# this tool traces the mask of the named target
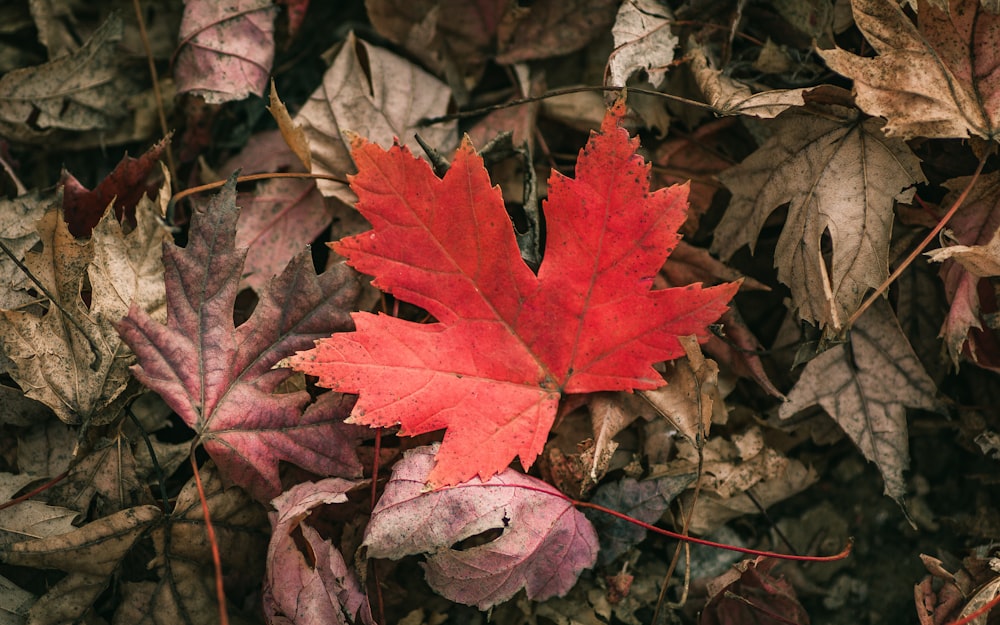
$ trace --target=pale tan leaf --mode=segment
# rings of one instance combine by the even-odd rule
[[[850,345],[838,345],[820,354],[806,365],[800,378],[788,395],[789,401],[780,407],[779,414],[783,420],[814,405],[821,406],[854,442],[869,461],[875,463],[884,478],[886,494],[901,503],[907,489],[903,475],[909,464],[906,407],[940,410],[942,405],[937,398],[935,385],[914,353],[887,303],[880,301],[858,319],[850,334]]]
[[[985,245],[954,245],[927,252],[926,255],[934,262],[942,262],[948,259],[953,259],[963,266],[968,273],[978,278],[996,276],[1000,275],[1000,230],[999,228]]]
[[[390,147],[395,137],[418,154],[423,152],[413,135],[418,132],[429,145],[445,153],[458,145],[457,124],[453,122],[418,128],[417,123],[423,118],[441,115],[447,112],[451,94],[447,86],[406,59],[356,38],[352,33],[347,38],[324,77],[323,82],[295,117],[295,122],[303,127],[311,151],[313,172],[343,176],[356,171],[341,131],[349,130],[385,147]],[[336,182],[320,180],[317,185],[322,193],[352,204],[356,198],[346,186]]]
[[[121,40],[123,28],[122,19],[113,12],[105,22],[81,48],[70,54],[41,65],[10,71],[0,78],[0,135],[22,141],[42,141],[55,129],[78,131],[113,128],[126,113],[125,98],[133,91],[131,81],[119,68],[121,56],[116,52],[117,43]]]
[[[664,377],[668,384],[657,389],[637,392],[694,445],[703,446],[708,435],[714,412],[725,409],[718,387],[718,365],[713,361],[705,358],[695,337],[678,337],[688,356],[666,363],[667,370]]]
[[[1000,75],[995,71],[1000,29],[1000,16],[984,9],[978,0],[951,0],[943,3],[918,1],[918,29],[895,0],[854,0],[852,4],[855,23],[878,54],[875,58],[862,58],[839,48],[819,51],[831,69],[852,79],[858,106],[867,113],[886,118],[885,133],[890,136],[940,138],[977,136],[995,140],[1000,132]]]
[[[41,317],[28,310],[0,310],[0,347],[15,365],[9,373],[29,397],[47,404],[65,423],[107,423],[117,419],[124,404],[139,389],[128,369],[135,361],[133,354],[122,342],[114,325],[126,314],[133,299],[156,318],[165,318],[165,298],[162,277],[161,247],[167,232],[156,218],[155,204],[144,196],[136,208],[137,228],[125,236],[112,211],[107,211],[88,241],[79,241],[70,234],[61,209],[48,212],[36,223],[43,250],[28,252],[25,264],[56,300]],[[165,184],[157,201],[163,207],[171,194]],[[84,276],[89,277],[89,307],[83,298]]]
[[[584,477],[581,490],[587,490],[602,479],[608,469],[612,457],[619,444],[612,439],[637,418],[638,414],[628,410],[616,394],[608,393],[598,393],[593,397],[588,406],[590,412],[594,438],[594,448],[588,451],[593,457],[590,463],[589,471]]]
[[[671,30],[673,15],[667,6],[655,0],[628,0],[619,7],[612,30],[615,48],[609,59],[607,84],[613,86],[625,86],[629,78],[638,71],[644,70],[648,80],[655,88],[663,83],[667,71],[674,59],[674,49],[680,41]]]
[[[311,171],[311,158],[308,141],[302,127],[294,123],[284,103],[279,99],[274,82],[272,77],[269,98],[269,104],[267,108],[277,123],[282,136],[288,146],[304,166],[306,171]]]
[[[840,120],[802,114],[791,114],[778,119],[775,135],[742,163],[719,176],[733,192],[733,199],[716,230],[713,248],[726,259],[746,243],[752,247],[770,213],[788,202],[788,216],[777,244],[775,259],[779,279],[791,288],[793,303],[802,319],[822,326],[832,333],[841,333],[849,316],[857,309],[868,289],[878,287],[888,276],[888,257],[894,200],[909,198],[914,184],[925,181],[917,159],[903,141],[884,137],[879,119],[862,120],[852,116]],[[829,259],[823,250],[826,239],[833,247]]]
[[[0,240],[13,254],[19,260],[23,260],[25,255],[40,239],[34,223],[47,211],[61,204],[62,199],[60,194],[34,192],[11,199],[0,199]],[[34,302],[38,299],[27,291],[34,287],[25,274],[7,254],[0,252],[0,309],[14,309]]]
[[[5,577],[0,576],[0,625],[22,625],[26,622],[31,605],[36,601],[36,597],[31,593],[21,588]]]
[[[108,575],[72,572],[55,584],[30,607],[27,625],[71,625],[80,622],[83,616],[92,609],[94,603],[102,592],[107,588],[110,580]]]
[[[711,66],[703,48],[691,42],[688,46],[687,54],[694,77],[705,98],[721,115],[744,115],[761,118],[772,118],[793,107],[799,107],[805,104],[804,94],[809,90],[804,88],[766,91],[754,94],[748,86],[726,75]]]
[[[73,530],[73,521],[79,516],[76,511],[51,505],[35,500],[28,500],[11,507],[0,510],[0,547],[23,541],[33,540],[66,533]],[[17,492],[37,478],[21,474],[0,473],[0,502],[10,501]]]
[[[963,619],[984,606],[1000,594],[1000,575],[978,588],[958,616],[960,620]],[[986,625],[988,616],[993,610],[987,610],[986,612],[969,621],[967,625]]]

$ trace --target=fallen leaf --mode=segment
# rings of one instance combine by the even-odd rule
[[[804,88],[794,89],[772,90],[754,94],[748,86],[722,73],[722,71],[711,67],[704,48],[692,42],[687,47],[687,54],[694,77],[705,98],[718,114],[727,115],[745,115],[760,118],[773,118],[793,107],[802,107],[805,103],[804,94],[809,90]]]
[[[306,522],[312,510],[322,505],[347,502],[346,492],[359,483],[337,478],[329,478],[318,482],[298,484],[272,501],[277,511],[270,513],[272,532],[268,552],[263,594],[264,611],[269,625],[322,625],[329,624],[348,625],[359,621],[368,625],[374,624],[367,598],[354,574],[348,567],[341,553]],[[303,538],[308,546],[308,555],[304,554],[298,543]]]
[[[885,131],[888,136],[938,138],[978,136],[995,140],[1000,132],[1000,80],[994,70],[1000,25],[1000,15],[983,8],[978,0],[950,0],[945,7],[923,0],[917,2],[919,28],[913,24],[900,5],[892,0],[851,0],[855,23],[878,54],[875,58],[862,58],[839,48],[818,51],[832,70],[853,79],[857,105],[868,114],[886,119]]]
[[[685,187],[648,192],[648,167],[635,152],[637,145],[618,124],[626,109],[619,100],[579,156],[575,180],[553,173],[544,210],[547,226],[546,252],[536,277],[522,260],[498,189],[491,187],[480,157],[467,142],[456,152],[454,163],[442,180],[398,144],[388,151],[358,138],[352,152],[361,172],[352,179],[360,210],[376,229],[332,245],[354,268],[377,277],[372,284],[427,310],[439,322],[423,325],[360,312],[352,315],[358,330],[318,341],[317,347],[288,359],[294,368],[319,377],[322,386],[360,395],[350,422],[374,426],[401,425],[404,437],[447,428],[441,454],[430,478],[432,486],[454,485],[477,475],[484,480],[504,469],[517,455],[528,468],[544,446],[561,394],[662,387],[663,379],[650,365],[684,354],[677,337],[693,334],[706,340],[708,324],[722,313],[739,284],[731,283],[709,288],[696,285],[651,291],[652,278],[677,242],[677,229],[684,220]]]
[[[756,623],[762,625],[777,625],[785,623],[809,624],[809,616],[799,601],[791,584],[783,578],[774,576],[771,572],[779,560],[772,558],[757,557],[739,562],[724,574],[708,581],[709,600],[701,614],[700,625],[739,625],[745,623]]]
[[[509,469],[484,481],[474,479],[464,485],[427,492],[424,487],[435,461],[438,444],[408,451],[394,467],[393,474],[372,514],[364,539],[369,557],[397,559],[412,554],[427,554],[425,574],[429,585],[437,592],[452,601],[487,609],[510,598],[524,587],[530,600],[542,600],[568,592],[583,569],[593,566],[598,552],[597,537],[586,517],[565,500],[548,493],[559,493],[552,486]],[[476,535],[497,530],[502,534],[488,543],[461,550],[453,548],[456,543]]]
[[[1000,363],[991,357],[992,331],[983,320],[984,313],[993,312],[995,299],[989,282],[970,272],[955,259],[944,259],[939,274],[944,284],[946,297],[950,307],[939,333],[956,368],[963,354],[980,366],[996,368]],[[958,243],[968,247],[988,245],[1000,228],[1000,174],[994,172],[983,175],[971,191],[960,209],[949,223],[953,236]],[[952,190],[943,199],[944,206],[953,203],[969,181],[968,176],[947,181],[944,185]],[[982,310],[985,302],[987,310]]]
[[[611,32],[616,46],[609,59],[607,85],[625,86],[629,78],[638,71],[645,71],[647,79],[654,87],[660,87],[674,58],[674,49],[680,42],[671,29],[673,16],[668,7],[654,0],[628,0],[619,7]]]
[[[38,599],[33,594],[21,588],[5,577],[0,576],[0,614],[5,620],[4,625],[24,625],[27,621],[31,605]]]
[[[267,108],[277,123],[282,136],[285,142],[302,164],[307,172],[311,170],[311,159],[308,141],[302,127],[294,123],[285,105],[279,98],[272,78],[269,99],[270,104]]]
[[[866,458],[877,466],[885,481],[885,493],[901,504],[907,491],[903,474],[909,464],[906,406],[933,411],[941,410],[935,386],[914,353],[887,303],[880,301],[861,317],[852,329],[848,345],[839,345],[827,350],[807,363],[798,381],[788,394],[788,402],[779,407],[779,417],[786,419],[811,406],[819,405],[828,413],[859,448]]]
[[[26,500],[0,511],[0,548],[19,542],[42,539],[51,536],[65,534],[75,529],[73,523],[79,515],[77,511],[51,505],[35,500]],[[0,473],[0,502],[8,502],[12,499],[29,484],[36,481],[36,477],[24,474]]]
[[[954,245],[945,247],[925,253],[932,262],[942,262],[948,259],[953,259],[959,264],[972,276],[976,278],[990,277],[1000,275],[1000,228],[986,244],[969,246],[963,245]]]
[[[138,539],[146,533],[161,517],[161,511],[154,506],[139,506],[99,519],[67,533],[0,546],[0,560],[11,565],[36,568],[64,570],[70,573],[54,585],[31,606],[28,623],[61,623],[78,621],[90,609],[97,598],[107,587],[124,558]]]
[[[674,499],[688,487],[697,477],[695,473],[649,478],[640,481],[629,478],[601,485],[595,492],[590,502],[625,514],[640,521],[651,524],[658,522]],[[599,511],[588,510],[587,515],[597,531],[600,542],[599,560],[603,564],[611,563],[633,546],[645,539],[649,530]]]
[[[35,191],[29,194],[10,199],[0,198],[0,240],[11,252],[18,261],[23,261],[26,253],[40,241],[39,235],[35,225],[45,212],[54,209],[62,199],[51,193],[45,194]],[[8,254],[0,252],[0,309],[13,310],[37,301],[37,296],[28,291],[36,287]]]
[[[417,132],[430,145],[439,150],[449,150],[457,144],[457,123],[450,122],[417,129],[420,119],[446,114],[452,96],[446,85],[411,62],[388,51],[358,39],[351,32],[343,44],[330,67],[324,75],[322,85],[316,89],[293,120],[303,128],[310,147],[314,172],[344,177],[355,169],[342,135],[341,128],[366,136],[371,141],[388,147],[397,136],[406,145],[416,150],[420,148],[414,137]],[[356,198],[344,184],[320,179],[317,183],[322,193],[352,204]]]
[[[613,439],[619,433],[638,418],[638,414],[628,412],[625,407],[613,394],[605,393],[596,393],[588,404],[594,436],[593,448],[588,451],[592,459],[582,482],[580,491],[582,495],[603,479],[611,460],[618,445]]]
[[[63,171],[60,182],[63,188],[62,206],[69,231],[77,238],[87,238],[110,206],[113,205],[115,218],[120,222],[126,222],[133,228],[136,223],[136,206],[144,195],[154,201],[161,184],[147,185],[149,177],[158,171],[157,165],[169,144],[169,139],[164,139],[153,146],[138,158],[126,156],[116,165],[115,169],[102,180],[94,190],[88,190],[69,172]],[[169,180],[169,174],[161,169],[164,179]]]
[[[341,424],[349,402],[338,396],[325,395],[303,412],[310,396],[304,391],[271,395],[292,372],[271,369],[283,357],[334,330],[349,328],[348,310],[358,290],[348,268],[336,266],[317,277],[308,251],[298,254],[262,294],[250,320],[235,328],[233,311],[245,253],[235,248],[234,235],[239,212],[235,205],[235,183],[232,179],[207,205],[195,206],[186,249],[164,244],[163,252],[167,293],[167,322],[164,326],[136,305],[117,326],[125,342],[135,350],[140,363],[131,370],[138,380],[159,394],[197,435],[196,439],[216,461],[226,478],[246,488],[258,500],[265,501],[283,491],[277,471],[281,459],[321,475],[360,475],[360,468],[353,447],[356,430]]]
[[[8,372],[28,396],[47,404],[64,423],[97,425],[112,422],[138,390],[128,371],[134,360],[114,328],[133,302],[157,317],[163,316],[163,286],[161,282],[160,247],[167,233],[155,217],[159,213],[148,198],[142,198],[136,210],[138,226],[126,236],[111,210],[106,212],[88,242],[77,240],[70,234],[61,209],[47,212],[37,223],[43,250],[26,255],[26,265],[56,300],[41,317],[28,310],[0,310],[0,344],[15,366]],[[166,184],[159,194],[158,205],[165,206],[171,192]],[[84,293],[85,280],[91,292]]]
[[[55,476],[69,469],[73,458],[73,451],[78,439],[78,431],[56,419],[47,418],[38,420],[29,427],[20,431],[17,436],[17,466],[20,472],[38,477]]]
[[[66,478],[46,491],[47,502],[74,510],[81,514],[93,513],[104,516],[145,502],[146,486],[139,482],[131,444],[120,436],[100,441],[70,469]]]
[[[125,97],[133,91],[131,80],[119,67],[120,57],[115,49],[122,36],[123,24],[118,14],[112,13],[98,30],[75,52],[41,65],[9,71],[0,78],[0,136],[24,142],[44,142],[54,130],[78,131],[112,129],[126,114]]]
[[[888,276],[888,258],[894,201],[912,197],[914,184],[925,181],[917,159],[902,141],[882,136],[880,119],[863,120],[855,116],[838,119],[793,114],[779,118],[773,137],[739,165],[720,174],[720,178],[735,195],[715,232],[713,247],[725,260],[745,244],[753,245],[771,212],[788,202],[788,216],[777,243],[775,259],[779,279],[791,288],[793,302],[803,320],[821,325],[830,333],[839,334],[870,288],[878,287]],[[832,245],[831,257],[827,259],[823,248],[825,239]]]
[[[218,104],[264,94],[274,57],[274,20],[277,10],[270,0],[186,0],[184,13],[178,34],[179,43],[174,59],[174,76],[179,94],[190,93],[202,97],[208,104]]]

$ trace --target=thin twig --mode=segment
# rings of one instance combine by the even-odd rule
[[[141,9],[140,0],[132,0],[139,28],[140,36],[148,63],[159,120],[163,137],[169,136],[169,130],[167,126],[164,103],[152,50]],[[167,166],[172,181],[176,181],[176,169],[172,153],[171,147],[168,143],[166,147]]]

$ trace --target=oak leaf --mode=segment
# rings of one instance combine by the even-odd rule
[[[995,71],[1000,29],[1000,15],[982,7],[979,0],[950,0],[947,4],[920,0],[917,5],[919,27],[913,24],[898,2],[891,0],[852,0],[855,23],[878,54],[875,58],[862,58],[839,48],[819,51],[831,69],[853,80],[857,104],[865,113],[886,118],[885,132],[888,136],[938,138],[978,136],[994,140],[1000,137],[1000,75]]]
[[[753,245],[770,214],[783,204],[788,203],[788,216],[776,246],[775,259],[779,279],[791,288],[793,302],[803,320],[819,324],[832,333],[840,333],[851,314],[857,309],[868,289],[877,287],[888,277],[888,259],[894,200],[912,197],[914,183],[925,181],[917,158],[902,141],[884,137],[879,119],[862,120],[850,115],[840,120],[811,115],[787,114],[779,119],[774,135],[741,164],[720,174],[721,181],[734,192],[733,198],[715,233],[714,248],[726,259],[745,244]],[[832,256],[826,259],[823,242],[828,239],[832,247]]]
[[[677,230],[685,219],[686,187],[677,186],[649,193],[649,167],[635,152],[638,142],[617,125],[625,112],[624,101],[617,102],[580,154],[574,180],[554,172],[549,181],[549,196],[544,207],[547,229],[546,251],[537,276],[523,262],[498,188],[491,187],[481,159],[467,141],[457,152],[451,168],[442,179],[400,145],[386,151],[359,138],[352,153],[360,171],[352,180],[360,211],[375,229],[332,245],[358,270],[376,276],[373,284],[429,311],[439,322],[425,325],[363,313],[352,315],[358,330],[319,341],[316,348],[290,358],[293,367],[320,378],[320,385],[360,395],[350,422],[374,426],[402,425],[402,436],[448,428],[430,483],[436,486],[456,484],[477,475],[484,480],[504,469],[517,456],[529,468],[546,442],[561,394],[662,387],[664,379],[650,365],[685,354],[677,337],[694,334],[703,342],[709,336],[706,326],[723,312],[739,283],[702,288],[700,284],[651,291],[652,280],[678,240]]]
[[[350,327],[347,311],[358,291],[349,269],[339,264],[317,277],[308,250],[297,255],[263,292],[251,318],[237,328],[232,317],[245,254],[233,245],[239,210],[235,207],[235,181],[231,179],[221,193],[193,213],[187,248],[165,244],[163,253],[167,296],[167,322],[164,326],[135,305],[117,327],[123,339],[136,352],[139,362],[131,371],[143,384],[160,394],[188,426],[196,430],[196,439],[217,462],[225,478],[244,487],[260,500],[267,500],[283,491],[277,471],[281,459],[318,474],[355,476],[361,470],[352,445],[354,431],[341,424],[348,404],[343,398],[328,393],[304,412],[310,396],[304,391],[271,395],[292,372],[270,369],[284,356],[333,331]]]
[[[789,401],[779,408],[779,417],[786,419],[813,405],[819,405],[831,416],[858,447],[866,458],[877,466],[885,481],[885,493],[901,504],[907,489],[903,475],[909,464],[906,406],[936,411],[941,409],[935,386],[910,346],[887,302],[879,301],[853,326],[850,336],[850,345],[838,345],[811,359],[788,395]]]
[[[509,470],[484,481],[474,480],[456,487],[426,492],[424,485],[432,468],[438,444],[408,451],[394,467],[393,474],[372,514],[364,539],[370,557],[395,559],[418,553],[428,554],[425,571],[428,583],[435,591],[452,601],[487,609],[510,598],[524,587],[529,599],[539,601],[568,592],[583,569],[593,566],[598,552],[597,535],[586,517],[558,494],[555,488],[537,479]],[[452,546],[468,538],[498,530],[503,533],[493,541],[459,551]]]

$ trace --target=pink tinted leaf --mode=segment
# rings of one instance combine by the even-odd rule
[[[187,0],[178,36],[180,41],[174,60],[174,72],[178,93],[191,93],[203,97],[206,102],[214,104],[243,99],[252,94],[263,95],[272,66],[274,51],[274,20],[276,9],[270,0]]]
[[[357,283],[347,267],[335,266],[316,276],[309,252],[299,253],[262,293],[251,318],[237,328],[233,322],[234,306],[245,253],[234,246],[234,234],[239,212],[235,205],[235,184],[232,178],[216,198],[193,212],[187,248],[164,244],[164,259],[168,320],[163,326],[135,305],[117,327],[122,337],[137,354],[139,364],[131,370],[140,381],[159,394],[197,435],[197,440],[216,461],[225,478],[247,489],[258,500],[267,501],[282,491],[277,464],[284,459],[318,475],[357,476],[362,471],[352,446],[360,429],[342,424],[352,402],[340,396],[327,394],[303,413],[310,396],[305,391],[271,394],[291,375],[291,370],[271,368],[288,354],[311,345],[317,338],[350,328],[349,309],[357,293]]]
[[[428,553],[425,570],[428,583],[437,592],[452,601],[475,606],[483,610],[509,599],[523,587],[531,600],[542,600],[567,593],[583,569],[593,566],[598,552],[597,535],[586,517],[565,500],[538,490],[557,493],[555,488],[539,480],[508,469],[485,482],[476,478],[458,486],[427,492],[424,487],[438,448],[437,444],[408,451],[397,465],[367,528],[364,542],[371,557],[399,558],[416,553]],[[451,546],[465,539],[491,531],[502,531],[501,535],[490,543],[458,551]]]
[[[263,592],[263,606],[268,625],[345,625],[356,622],[373,623],[368,601],[356,578],[337,549],[306,522],[311,511],[321,505],[346,502],[345,493],[359,483],[337,478],[331,478],[313,483],[299,484],[271,501],[277,511],[270,514],[272,536],[268,550],[266,575]],[[296,542],[296,531],[300,532],[310,550],[310,557],[306,557]]]

